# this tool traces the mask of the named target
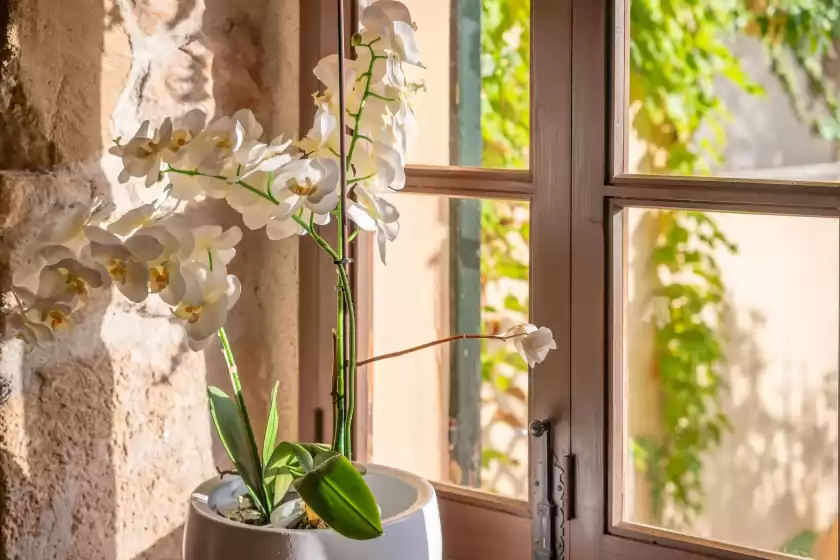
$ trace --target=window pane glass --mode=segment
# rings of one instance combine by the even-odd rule
[[[840,108],[836,95],[840,66],[834,47],[840,37],[840,13],[836,2],[814,2],[810,0],[773,0],[757,2],[705,0],[676,0],[665,2],[646,0],[630,0],[629,77],[625,156],[625,172],[689,176],[702,175],[812,181],[835,181],[840,179]]]
[[[837,558],[838,484],[838,257],[838,219],[645,209],[630,209],[623,216],[623,277],[623,379],[615,379],[615,393],[623,399],[621,422],[623,469],[623,520],[741,546],[811,558]]]
[[[425,90],[416,94],[414,109],[422,130],[409,145],[408,164],[477,166],[496,168],[527,168],[529,159],[530,113],[530,0],[402,0],[409,8],[418,28],[417,39],[427,69],[409,73],[411,79],[425,81]]]
[[[371,372],[372,396],[372,461],[412,471],[434,480],[462,484],[526,500],[528,483],[527,456],[527,365],[511,344],[494,341],[467,340],[438,346],[374,364]],[[389,249],[387,266],[377,262],[374,275],[374,355],[390,353],[458,333],[502,334],[514,325],[528,321],[528,208],[527,203],[452,199],[442,197],[394,194],[401,213],[401,233]]]

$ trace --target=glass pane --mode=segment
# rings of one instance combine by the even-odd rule
[[[690,176],[702,175],[812,181],[835,181],[840,179],[840,108],[836,95],[840,66],[834,47],[840,35],[840,13],[837,2],[814,2],[810,0],[772,0],[757,2],[706,0],[630,0],[629,77],[625,156],[625,172]]]
[[[450,165],[527,169],[529,160],[530,126],[530,0],[403,0],[410,10],[418,29],[417,39],[426,69],[410,73],[409,79],[425,81],[425,91],[419,91],[414,100],[415,114],[423,129],[409,145],[408,163],[445,166]]]
[[[623,398],[623,438],[623,520],[740,546],[819,559],[837,558],[838,486],[838,314],[840,229],[837,219],[630,208],[623,214],[623,379],[616,379],[615,393]]]
[[[372,364],[372,461],[412,471],[433,480],[451,482],[527,500],[527,407],[528,367],[511,344],[494,341],[462,340]],[[387,266],[377,262],[374,275],[374,355],[387,354],[459,333],[502,334],[516,324],[528,322],[528,203],[453,199],[431,196],[394,194],[401,213],[401,234],[389,249]]]

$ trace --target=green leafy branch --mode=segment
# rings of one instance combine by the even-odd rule
[[[482,5],[481,40],[482,54],[481,65],[482,93],[481,102],[482,164],[487,167],[528,169],[529,163],[530,125],[530,0],[483,0]],[[515,219],[515,214],[528,206],[524,203],[486,200],[482,202],[481,235],[482,333],[497,334],[502,330],[501,318],[516,322],[528,322],[529,299],[509,290],[494,302],[489,302],[489,292],[512,280],[528,283],[528,262],[518,251],[529,243],[529,224],[527,219]],[[506,346],[492,346],[485,341],[482,345],[481,355],[482,383],[492,389],[497,405],[503,398],[527,404],[527,395],[517,382],[527,375],[527,369],[514,350]],[[489,469],[493,462],[513,468],[521,467],[519,462],[502,450],[487,446],[482,449],[482,469]],[[519,418],[500,406],[484,429],[499,423],[518,429],[524,428],[528,418]]]
[[[738,249],[722,232],[714,218],[704,212],[663,210],[658,212],[658,240],[652,255],[652,264],[660,273],[660,287],[654,292],[655,348],[655,363],[659,377],[661,433],[657,436],[639,436],[632,441],[636,468],[644,473],[651,487],[653,523],[677,528],[686,526],[703,507],[704,490],[701,476],[704,453],[720,444],[723,433],[732,428],[719,403],[725,386],[719,372],[724,359],[720,332],[725,310],[725,290],[715,252],[721,249],[734,253]]]

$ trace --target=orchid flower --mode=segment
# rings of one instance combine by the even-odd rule
[[[149,270],[146,262],[140,258],[127,248],[119,237],[103,229],[95,227],[89,227],[85,230],[90,242],[86,251],[91,261],[98,263],[106,270],[110,277],[112,282],[123,295],[132,302],[139,303],[147,298],[149,291]],[[150,242],[160,247],[157,241],[148,238]]]
[[[313,73],[325,87],[324,96],[317,98],[327,104],[332,110],[333,114],[337,114],[339,105],[338,95],[339,89],[339,58],[337,54],[331,54],[321,59],[316,66]],[[358,77],[366,67],[353,60],[344,60],[344,79],[347,90],[345,92],[345,103],[346,111],[351,114],[358,112],[361,105],[363,94]]]
[[[149,121],[144,121],[132,139],[123,145],[117,143],[108,152],[121,157],[124,167],[118,177],[119,182],[125,183],[132,177],[145,177],[145,185],[149,187],[159,180],[162,158],[162,151],[169,145],[172,133],[172,124],[171,119],[167,118],[153,136],[149,136]]]
[[[20,338],[30,345],[39,346],[46,342],[51,342],[54,338],[53,329],[45,324],[43,315],[38,309],[30,308],[31,309],[17,311],[9,314],[7,320],[7,324],[12,331],[12,335]],[[59,316],[64,321],[66,317],[63,311]]]
[[[338,163],[333,159],[307,159],[294,161],[283,169],[275,178],[273,184],[281,188],[273,187],[273,196],[288,208],[288,214],[295,214],[302,206],[318,215],[325,215],[332,211],[338,205],[339,169]]]
[[[295,144],[310,157],[319,158],[338,158],[339,143],[338,128],[338,118],[328,103],[318,103],[313,126],[306,136]]]
[[[542,362],[548,354],[549,350],[558,348],[551,330],[545,327],[538,328],[531,324],[524,324],[515,326],[505,333],[504,337],[513,341],[516,348],[519,353],[528,363],[530,367],[534,367],[538,363]]]
[[[242,240],[242,231],[237,225],[224,230],[221,226],[207,225],[198,227],[192,230],[195,242],[192,254],[184,261],[198,263],[212,270],[225,270],[228,264],[236,254],[235,246]]]
[[[402,62],[416,66],[421,65],[420,58],[420,53],[416,43],[415,27],[408,9],[403,3],[392,0],[379,0],[369,6],[362,12],[361,23],[364,29],[376,37],[381,38],[381,46],[377,45],[377,49],[390,52]]]
[[[370,194],[363,186],[357,186],[355,191],[357,199],[347,210],[348,217],[356,223],[362,230],[376,232],[377,246],[382,264],[386,264],[386,251],[387,243],[395,240],[399,232],[399,213],[395,206],[383,198]]]
[[[91,290],[110,286],[110,275],[100,266],[86,264],[77,259],[68,257],[46,266],[40,272],[36,296],[37,300],[67,303],[74,311],[87,302]]]
[[[200,264],[196,264],[186,270],[186,292],[183,299],[173,313],[178,318],[187,321],[185,325],[189,348],[197,352],[207,347],[218,330],[224,325],[229,310],[239,298],[241,287],[236,277],[214,270]]]
[[[167,304],[177,306],[186,293],[186,282],[182,269],[182,264],[193,252],[195,245],[194,235],[182,229],[169,220],[139,230],[131,237],[125,241],[125,246],[147,263],[149,274],[148,280],[150,292],[156,294]]]
[[[197,109],[193,109],[181,117],[173,121],[172,130],[167,144],[162,147],[161,157],[162,161],[171,165],[177,165],[186,152],[186,148],[204,129],[206,122],[206,116],[204,112]]]
[[[236,159],[242,168],[238,178],[245,179],[257,172],[273,172],[291,162],[293,158],[287,151],[292,144],[292,140],[285,140],[282,135],[267,144],[254,141],[247,146],[242,147],[237,153]]]

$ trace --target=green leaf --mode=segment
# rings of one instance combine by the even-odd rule
[[[287,474],[290,478],[289,485],[294,479],[299,478],[305,474],[299,460],[299,455],[304,457],[304,460],[312,461],[312,457],[330,448],[323,444],[304,444],[289,442],[281,442],[264,462],[263,475],[263,481],[269,501],[273,508],[277,506],[288,488],[288,483],[284,489],[277,486],[285,484],[284,479]],[[282,490],[281,494],[277,493]]]
[[[256,450],[251,448],[243,418],[237,405],[221,389],[211,386],[208,390],[211,414],[217,433],[225,450],[242,478],[258,507],[262,507],[260,500],[256,499],[261,482],[261,467],[255,462]]]
[[[294,487],[307,505],[330,527],[343,536],[358,540],[366,540],[375,538],[383,534],[380,513],[374,497],[361,475],[349,460],[342,455],[331,451],[324,451],[316,457],[314,470],[294,482]]]
[[[289,467],[290,471],[298,477],[303,475],[306,471],[300,462],[299,457],[303,455],[305,462],[307,456],[311,462],[312,458],[325,451],[330,449],[328,445],[324,444],[302,443],[290,442],[284,441],[277,445],[266,462],[264,470],[266,476],[270,475],[272,471],[284,467]]]
[[[278,424],[278,416],[276,400],[279,386],[279,382],[276,382],[271,395],[271,404],[264,437],[262,459],[263,457],[263,466],[267,465],[271,454],[274,448],[276,439]]]
[[[275,508],[280,505],[281,501],[287,492],[292,483],[293,483],[294,477],[288,468],[282,468],[277,470],[276,474],[272,478],[271,494],[272,496],[272,507]]]

